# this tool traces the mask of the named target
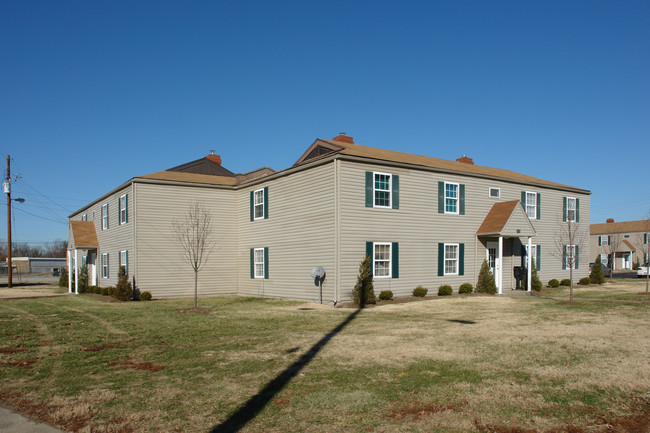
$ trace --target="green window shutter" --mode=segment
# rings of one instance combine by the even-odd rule
[[[444,274],[444,243],[438,243],[438,276],[443,276]]]
[[[611,245],[611,236],[608,235],[607,238],[608,236],[608,245]]]
[[[541,245],[537,245],[537,255],[536,267],[537,271],[540,271],[541,269]]]
[[[366,190],[365,197],[365,207],[374,207],[374,192],[373,194],[374,189],[373,184],[374,180],[374,176],[373,172],[367,171],[365,173],[365,186]]]
[[[601,236],[598,236],[598,246],[602,246],[602,241]]]
[[[264,197],[264,219],[268,219],[268,187],[264,187],[264,193],[263,191]]]
[[[563,222],[566,222],[567,220],[567,197],[563,197]]]
[[[392,278],[399,278],[399,245],[397,242],[393,242],[392,245],[392,273],[391,271]]]
[[[253,279],[254,279],[255,275],[254,266],[254,248],[251,248],[250,251],[250,278]]]
[[[128,193],[125,197],[125,223],[128,223]]]
[[[125,256],[126,268],[126,273],[128,276],[129,271],[128,270],[129,265],[128,256],[128,251],[129,250],[125,251],[125,254],[126,258]]]
[[[107,203],[106,206],[106,229],[110,228],[109,227],[109,211],[109,207]]]
[[[565,270],[566,270],[567,266],[566,268],[566,245],[563,245],[562,265],[562,269]]]
[[[106,257],[106,262],[107,274],[107,278],[110,278],[110,270],[109,265],[110,261],[109,259],[109,255],[107,252]]]
[[[522,206],[524,209],[525,212],[526,210],[526,193],[527,192],[523,191],[521,193],[521,202]]]
[[[460,184],[459,187],[459,214],[464,216],[465,212],[465,184]]]
[[[371,258],[370,259],[370,269],[371,275],[374,275],[373,269],[374,259],[373,242],[366,242],[366,256]]]
[[[576,200],[576,222],[579,222],[580,220],[580,215],[579,211],[580,207],[580,201],[577,197]]]
[[[579,267],[579,247],[577,244],[575,247],[575,256],[574,261],[575,265],[575,269],[578,269]]]
[[[399,209],[399,175],[392,175],[392,208],[395,209]]]
[[[445,209],[445,189],[444,182],[440,181],[438,183],[438,213],[444,213]]]
[[[538,193],[537,196],[537,213],[536,217],[538,220],[541,219],[541,193]]]
[[[269,258],[268,247],[265,247],[264,250],[264,279],[269,279]]]
[[[464,275],[464,243],[460,243],[459,246],[459,267],[458,272],[459,270],[459,275],[462,276]]]
[[[252,190],[250,193],[250,221],[253,221],[254,219],[254,193]]]

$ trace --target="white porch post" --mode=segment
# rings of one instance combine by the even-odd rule
[[[75,294],[78,294],[78,249],[75,248],[74,266],[75,268]]]
[[[501,295],[503,291],[503,286],[502,282],[503,278],[502,268],[503,246],[503,236],[499,236],[498,247],[498,256],[500,260],[496,261],[495,265],[497,268],[497,282],[498,294]]]
[[[527,245],[528,247],[527,252],[528,250],[527,259],[527,286],[526,290],[530,293],[532,286],[531,278],[532,278],[532,239],[529,235]]]
[[[70,250],[66,250],[67,260],[68,280],[68,285],[69,293],[72,293],[72,260],[70,252]]]

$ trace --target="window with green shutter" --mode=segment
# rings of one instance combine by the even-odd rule
[[[263,219],[268,219],[268,187],[264,187],[250,192],[250,221],[258,220]]]
[[[465,195],[465,184],[439,181],[438,184],[438,213],[455,214],[464,215],[466,206]]]
[[[387,173],[366,171],[365,174],[365,207],[386,208],[399,209],[399,175]]]
[[[382,279],[383,278],[399,278],[399,246],[397,242],[366,242],[366,254],[371,260],[371,271],[374,278]]]

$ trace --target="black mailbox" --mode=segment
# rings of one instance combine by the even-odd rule
[[[526,269],[524,267],[520,266],[515,266],[513,269],[514,277],[516,281],[516,290],[520,290],[520,284],[524,277]]]

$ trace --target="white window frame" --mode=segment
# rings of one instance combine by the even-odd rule
[[[600,253],[601,263],[604,265],[609,265],[608,260],[608,254],[604,253],[602,253],[601,255]]]
[[[609,236],[607,235],[601,235],[600,238],[600,242],[601,246],[609,246]]]
[[[128,220],[127,210],[127,206],[128,194],[125,194],[120,197],[118,202],[119,210],[119,225],[126,224]]]
[[[535,244],[531,244],[531,248],[533,252],[532,259],[533,260],[535,261],[535,265],[536,267],[538,262],[537,251],[537,245]],[[525,250],[527,255],[529,254],[528,245],[529,244],[525,244]],[[526,256],[526,267],[527,265],[528,261]]]
[[[108,253],[102,253],[101,260],[101,277],[106,280],[109,276],[108,271],[109,273]]]
[[[575,249],[576,245],[565,245],[565,266],[567,269],[571,268],[575,269]],[[572,260],[571,266],[569,266],[569,262],[570,258],[571,257],[573,257],[573,262]],[[573,255],[571,256],[570,251],[573,250]]]
[[[92,219],[94,222],[95,218],[95,210],[93,210],[91,214],[92,215]]]
[[[83,214],[81,220],[82,221],[87,221],[87,214]]]
[[[379,279],[392,277],[392,261],[393,255],[391,242],[373,242],[373,278],[379,278]],[[388,258],[378,258],[378,254],[377,247],[388,247]],[[387,274],[378,275],[378,268],[377,263],[387,263],[387,268],[381,268],[383,269],[387,269]]]
[[[574,222],[576,222],[577,212],[577,201],[575,197],[567,197],[567,205],[566,211],[567,221]]]
[[[445,276],[450,275],[459,275],[459,259],[460,249],[458,243],[444,243],[444,262],[443,260],[444,271],[443,273]],[[455,258],[448,257],[448,247],[455,249]],[[454,272],[448,272],[448,264],[454,264],[455,270]]]
[[[500,198],[500,188],[496,187],[489,187],[488,196],[489,198],[498,199]],[[492,195],[493,190],[494,191],[496,191],[496,195]]]
[[[526,207],[525,211],[529,219],[534,220],[532,219],[537,219],[537,192],[526,191]],[[531,199],[532,196],[532,201]]]
[[[264,188],[254,190],[253,195],[253,204],[254,220],[264,219]],[[260,209],[258,217],[258,208]],[[259,196],[259,201],[258,199]]]
[[[393,181],[392,174],[379,172],[373,172],[373,207],[380,208],[392,208],[392,183]],[[377,176],[388,176],[388,189],[381,189],[377,188]],[[388,199],[388,205],[383,205],[377,204],[377,192],[387,193]]]
[[[119,252],[119,256],[120,267],[123,266],[125,267],[126,274],[128,275],[128,255],[127,250],[123,250]]]
[[[444,214],[459,214],[459,205],[460,183],[446,182],[444,184]],[[448,186],[455,186],[455,197],[448,196]],[[455,211],[448,210],[448,203],[453,203]]]
[[[108,203],[106,203],[102,205],[101,210],[101,224],[102,230],[107,230],[109,221],[108,218]]]
[[[264,268],[265,268],[264,255],[264,248],[254,248],[254,264],[253,262],[254,269],[254,279],[264,279],[265,275]]]

